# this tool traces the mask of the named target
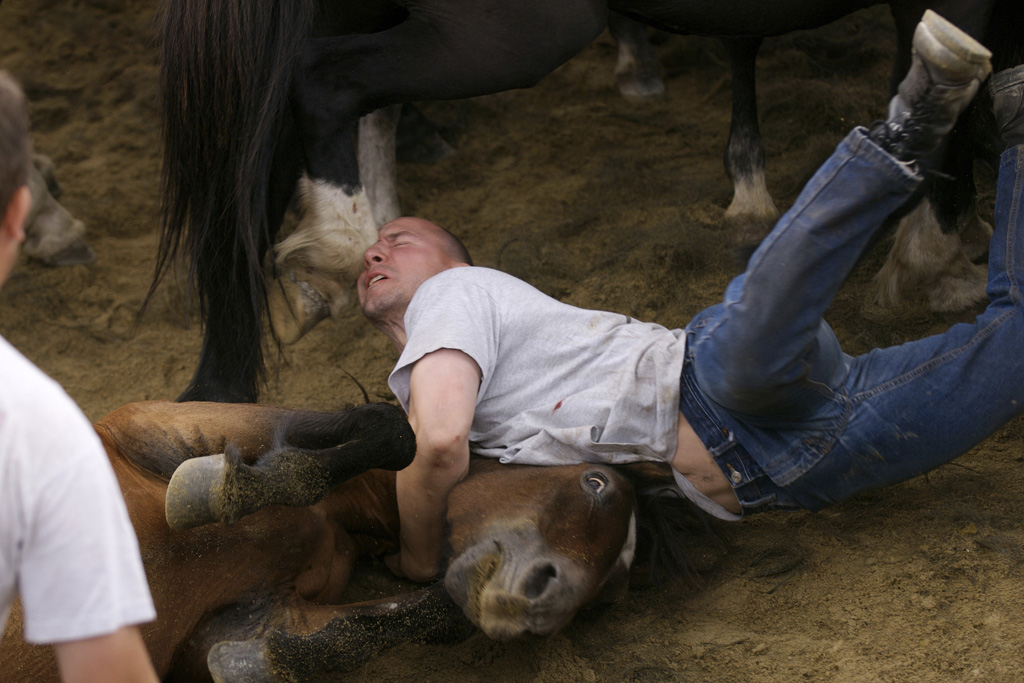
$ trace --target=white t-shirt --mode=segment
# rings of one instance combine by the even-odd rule
[[[461,267],[444,271],[421,284],[404,316],[407,344],[388,382],[404,409],[409,409],[409,381],[412,365],[423,356],[444,347],[467,353],[480,367],[482,378],[469,439],[474,453],[508,462],[543,465],[589,462],[616,464],[645,460],[670,461],[676,448],[679,407],[679,388],[685,341],[682,330],[671,331],[659,325],[637,321],[620,314],[581,309],[557,301],[517,278],[487,268]]]
[[[0,626],[5,625],[15,594],[21,597],[24,615],[24,638],[31,643],[54,643],[108,634],[122,627],[154,620],[155,612],[141,562],[137,540],[109,460],[92,426],[65,391],[0,337]]]

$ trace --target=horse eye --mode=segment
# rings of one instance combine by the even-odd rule
[[[591,473],[586,476],[585,483],[593,490],[599,493],[604,490],[608,483],[608,481],[604,474],[596,473]]]

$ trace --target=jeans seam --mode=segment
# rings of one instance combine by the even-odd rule
[[[860,401],[872,398],[891,389],[922,376],[943,365],[962,354],[993,334],[1002,324],[1016,313],[1017,307],[1016,304],[1012,309],[1002,314],[972,336],[968,342],[939,356],[881,384],[869,389],[859,392],[850,398],[855,401]]]
[[[1024,171],[1021,167],[1024,162],[1024,144],[1016,147],[1016,167],[1015,180],[1010,208],[1007,218],[1006,270],[1010,285],[1008,294],[1009,298],[1015,302],[1020,302],[1020,290],[1016,270],[1010,265],[1016,263],[1015,259],[1017,230],[1013,229],[1016,225],[1016,218],[1020,210],[1019,203],[1020,198],[1024,192]]]

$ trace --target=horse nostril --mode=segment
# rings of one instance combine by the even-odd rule
[[[523,587],[524,595],[527,599],[535,599],[543,594],[552,580],[558,577],[557,567],[552,563],[546,562],[533,566],[530,571],[530,574],[525,582]]]

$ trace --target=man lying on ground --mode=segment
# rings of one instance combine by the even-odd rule
[[[1024,277],[1024,219],[1020,213],[1024,178],[1024,67],[997,74],[991,84],[1004,143],[989,261],[988,308],[971,324],[958,324],[943,334],[854,357],[844,353],[822,315],[883,220],[909,199],[922,180],[924,160],[936,149],[991,70],[988,50],[930,10],[915,32],[913,65],[891,102],[887,120],[851,132],[811,180],[726,291],[724,301],[701,312],[682,330],[672,330],[617,314],[580,309],[560,303],[510,275],[474,266],[457,238],[428,221],[405,217],[381,227],[378,242],[366,251],[357,289],[364,315],[390,338],[401,354],[389,381],[417,435],[415,462],[397,475],[402,551],[388,562],[396,573],[424,581],[439,573],[446,495],[467,470],[470,452],[512,463],[549,464],[659,460],[672,464],[681,493],[712,515],[729,521],[765,509],[819,509],[860,492],[911,478],[960,456],[1024,410],[1024,311],[1019,287]]]

